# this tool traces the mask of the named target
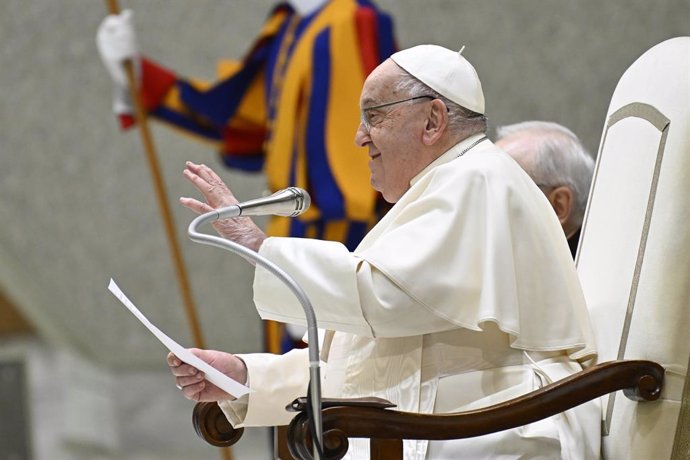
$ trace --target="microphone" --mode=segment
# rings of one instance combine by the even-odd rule
[[[305,190],[295,187],[289,187],[266,197],[256,199],[214,210],[198,216],[188,226],[188,236],[196,242],[228,250],[269,271],[287,286],[300,303],[304,311],[308,326],[307,332],[309,341],[309,383],[308,400],[311,407],[311,418],[313,422],[314,458],[318,460],[322,458],[323,428],[321,409],[321,389],[319,347],[317,321],[311,302],[297,282],[279,267],[258,253],[231,240],[198,232],[197,228],[201,225],[219,219],[243,216],[274,215],[293,217],[302,213],[308,209],[311,202],[309,194]]]
[[[214,210],[217,215],[214,220],[230,218],[242,216],[251,216],[274,215],[290,217],[294,217],[300,215],[308,209],[311,203],[310,195],[305,190],[295,187],[291,187],[280,190],[269,196],[255,199]]]

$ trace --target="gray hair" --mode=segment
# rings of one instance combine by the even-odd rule
[[[394,90],[414,96],[428,95],[441,100],[446,106],[448,110],[449,119],[448,130],[457,134],[462,139],[478,133],[485,133],[487,130],[487,120],[486,116],[468,109],[450,100],[410,74],[401,68],[401,76],[396,83]]]
[[[593,157],[589,154],[575,134],[567,128],[554,122],[536,121],[527,121],[497,128],[497,139],[520,134],[529,135],[534,142],[535,148],[533,154],[530,175],[538,185],[547,187],[566,186],[570,188],[575,198],[575,204],[573,220],[575,224],[581,225],[583,218],[593,175],[594,163]]]

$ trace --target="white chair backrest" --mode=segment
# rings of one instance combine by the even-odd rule
[[[648,359],[659,363],[666,368],[664,387],[660,400],[653,403],[638,403],[628,400],[620,392],[603,398],[604,437],[601,444],[606,459],[649,459],[690,458],[690,398],[687,377],[690,354],[690,179],[690,37],[680,37],[665,41],[647,51],[624,73],[613,95],[603,132],[576,263],[590,311],[599,351],[599,362],[618,359]]]

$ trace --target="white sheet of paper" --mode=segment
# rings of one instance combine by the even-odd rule
[[[249,388],[241,384],[222,373],[205,362],[180,345],[161,331],[144,316],[139,310],[126,296],[121,290],[111,277],[108,288],[130,311],[139,321],[143,324],[172,352],[182,361],[205,373],[205,379],[214,384],[228,393],[238,398],[250,392]]]

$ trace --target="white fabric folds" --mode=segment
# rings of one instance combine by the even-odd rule
[[[574,359],[590,358],[595,352],[588,316],[576,272],[562,231],[553,211],[542,193],[514,161],[486,140],[459,157],[459,153],[479,137],[469,137],[447,152],[416,177],[410,189],[366,237],[352,254],[339,243],[289,238],[268,238],[259,251],[295,278],[312,301],[320,327],[364,336],[383,337],[400,337],[438,332],[459,327],[480,331],[484,322],[493,321],[513,338],[512,348],[540,351],[565,350]],[[261,318],[304,324],[302,308],[287,288],[264,269],[256,268],[254,299]]]

